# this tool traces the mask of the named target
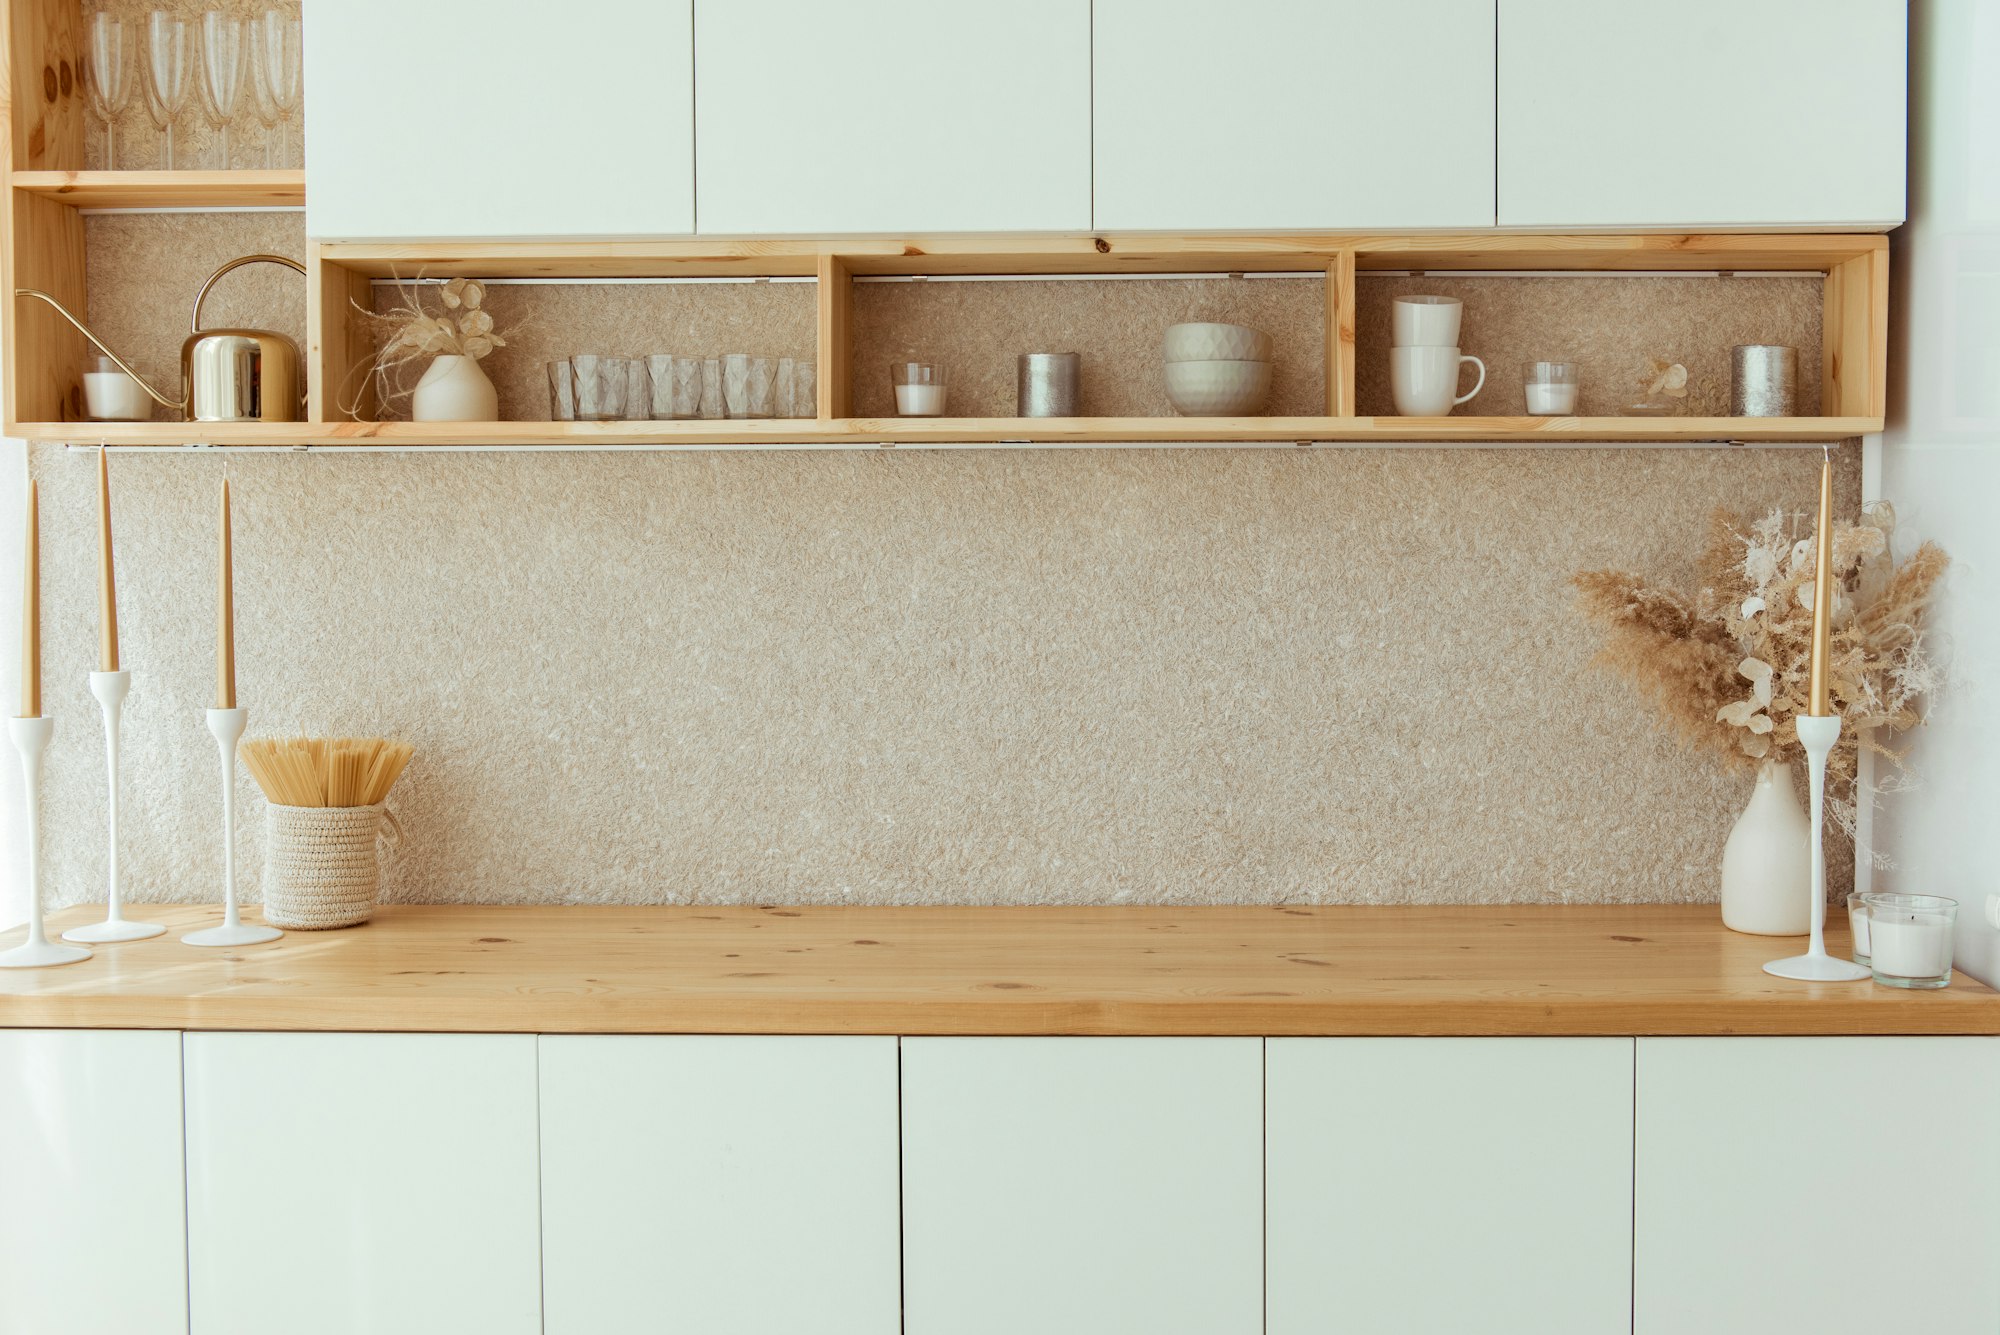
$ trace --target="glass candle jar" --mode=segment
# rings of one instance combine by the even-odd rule
[[[1948,898],[1926,895],[1870,892],[1862,897],[1867,916],[1867,949],[1874,980],[1885,985],[1915,989],[1945,988],[1950,981],[1957,902]]]
[[[1867,908],[1864,902],[1864,893],[1851,891],[1846,897],[1849,926],[1852,940],[1851,957],[1856,964],[1869,965],[1869,945]]]
[[[1533,416],[1571,416],[1575,415],[1578,398],[1578,377],[1576,364],[1544,361],[1523,363],[1524,396],[1527,414]]]
[[[902,416],[942,416],[945,408],[946,378],[943,366],[918,362],[895,363],[892,374],[898,414]]]
[[[82,376],[86,414],[92,421],[148,421],[152,418],[153,401],[147,391],[108,356],[96,355],[87,362]]]

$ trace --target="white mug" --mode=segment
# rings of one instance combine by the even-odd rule
[[[1472,399],[1483,387],[1487,369],[1478,357],[1460,354],[1458,347],[1409,346],[1390,348],[1393,396],[1397,413],[1406,416],[1446,416],[1457,405]],[[1478,380],[1470,391],[1455,397],[1461,366],[1469,362],[1478,368]]]
[[[1396,298],[1393,307],[1393,345],[1453,348],[1458,347],[1463,303],[1457,298],[1420,295]]]

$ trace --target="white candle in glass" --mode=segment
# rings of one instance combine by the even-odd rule
[[[1524,385],[1528,414],[1539,416],[1568,416],[1575,412],[1578,386],[1574,383],[1531,383]]]
[[[944,412],[946,386],[931,384],[903,384],[895,386],[898,414],[906,416],[938,416]]]
[[[1949,969],[1952,955],[1951,927],[1934,916],[1903,913],[1876,907],[1869,925],[1869,952],[1872,965],[1877,972],[1894,977],[1919,979],[1943,977]]]

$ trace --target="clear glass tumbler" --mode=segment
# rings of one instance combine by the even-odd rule
[[[1578,370],[1573,362],[1529,362],[1522,364],[1526,413],[1531,416],[1575,416],[1579,393]]]
[[[1868,919],[1868,949],[1870,966],[1876,983],[1908,989],[1939,989],[1950,985],[1957,901],[1939,896],[1872,892],[1862,896]]]
[[[940,365],[917,362],[901,362],[894,365],[892,375],[898,415],[932,417],[943,415],[946,401],[946,370]]]

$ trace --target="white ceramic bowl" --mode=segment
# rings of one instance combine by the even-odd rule
[[[1261,410],[1271,385],[1271,366],[1269,362],[1234,360],[1198,360],[1167,363],[1165,368],[1168,399],[1181,415],[1215,417],[1249,415]]]
[[[1167,329],[1164,340],[1164,360],[1170,363],[1221,361],[1269,362],[1272,350],[1270,336],[1253,328],[1226,323],[1196,322],[1176,324]]]

